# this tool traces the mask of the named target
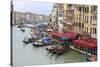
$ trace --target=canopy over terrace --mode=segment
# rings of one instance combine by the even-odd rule
[[[64,34],[58,33],[53,32],[52,35],[52,36],[61,37],[61,38],[64,37]]]
[[[75,39],[81,34],[70,32],[66,32],[65,35],[66,36],[69,38],[74,39]]]
[[[75,44],[85,48],[94,49],[98,48],[97,47],[97,39],[93,38],[88,38],[90,39],[83,39],[77,40],[73,40],[73,44],[74,42]]]
[[[57,33],[53,32],[52,35],[52,36],[61,37],[59,38],[66,37],[69,39],[76,39],[80,34],[77,33],[67,32],[63,34],[64,33]]]

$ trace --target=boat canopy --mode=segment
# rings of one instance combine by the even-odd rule
[[[42,40],[43,43],[48,44],[52,44],[53,42],[52,38],[48,37],[43,37]]]

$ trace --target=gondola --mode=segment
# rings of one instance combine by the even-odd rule
[[[57,54],[61,54],[67,51],[68,51],[68,47],[62,46],[55,46],[57,47],[47,48],[45,49],[51,53]]]
[[[35,47],[45,46],[45,43],[44,45],[41,39],[40,39],[38,40],[32,43],[34,44],[31,44]]]
[[[23,42],[26,44],[34,42],[32,41],[27,41],[23,40]]]
[[[22,28],[21,24],[20,26],[19,24],[18,28]]]
[[[34,38],[29,38],[22,41],[25,43],[26,44],[34,42]]]
[[[35,47],[45,46],[43,45],[45,44],[37,42],[33,42],[32,46],[33,45]]]
[[[21,29],[22,32],[25,32],[25,29]]]

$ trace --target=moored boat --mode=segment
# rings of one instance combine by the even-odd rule
[[[42,44],[44,43],[33,42],[32,46],[33,45],[35,47],[45,46]]]
[[[22,41],[26,44],[34,42],[34,38],[26,38],[28,39],[24,38],[26,39]]]
[[[38,40],[34,42],[33,43],[32,45],[36,47],[44,46],[44,45],[41,39]]]
[[[25,32],[25,29],[21,29],[22,32]]]
[[[59,54],[61,54],[67,51],[68,49],[68,47],[62,46],[55,46],[57,47],[46,48],[46,50],[52,53]]]

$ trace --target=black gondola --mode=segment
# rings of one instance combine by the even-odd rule
[[[26,44],[34,42],[34,38],[28,38],[22,41],[25,43]]]
[[[19,24],[18,28],[22,28],[21,24],[20,26]]]
[[[22,32],[25,32],[25,29],[21,29]]]
[[[46,50],[52,53],[59,54],[61,54],[67,51],[68,49],[68,47],[62,46],[56,46],[58,47],[46,48]]]

